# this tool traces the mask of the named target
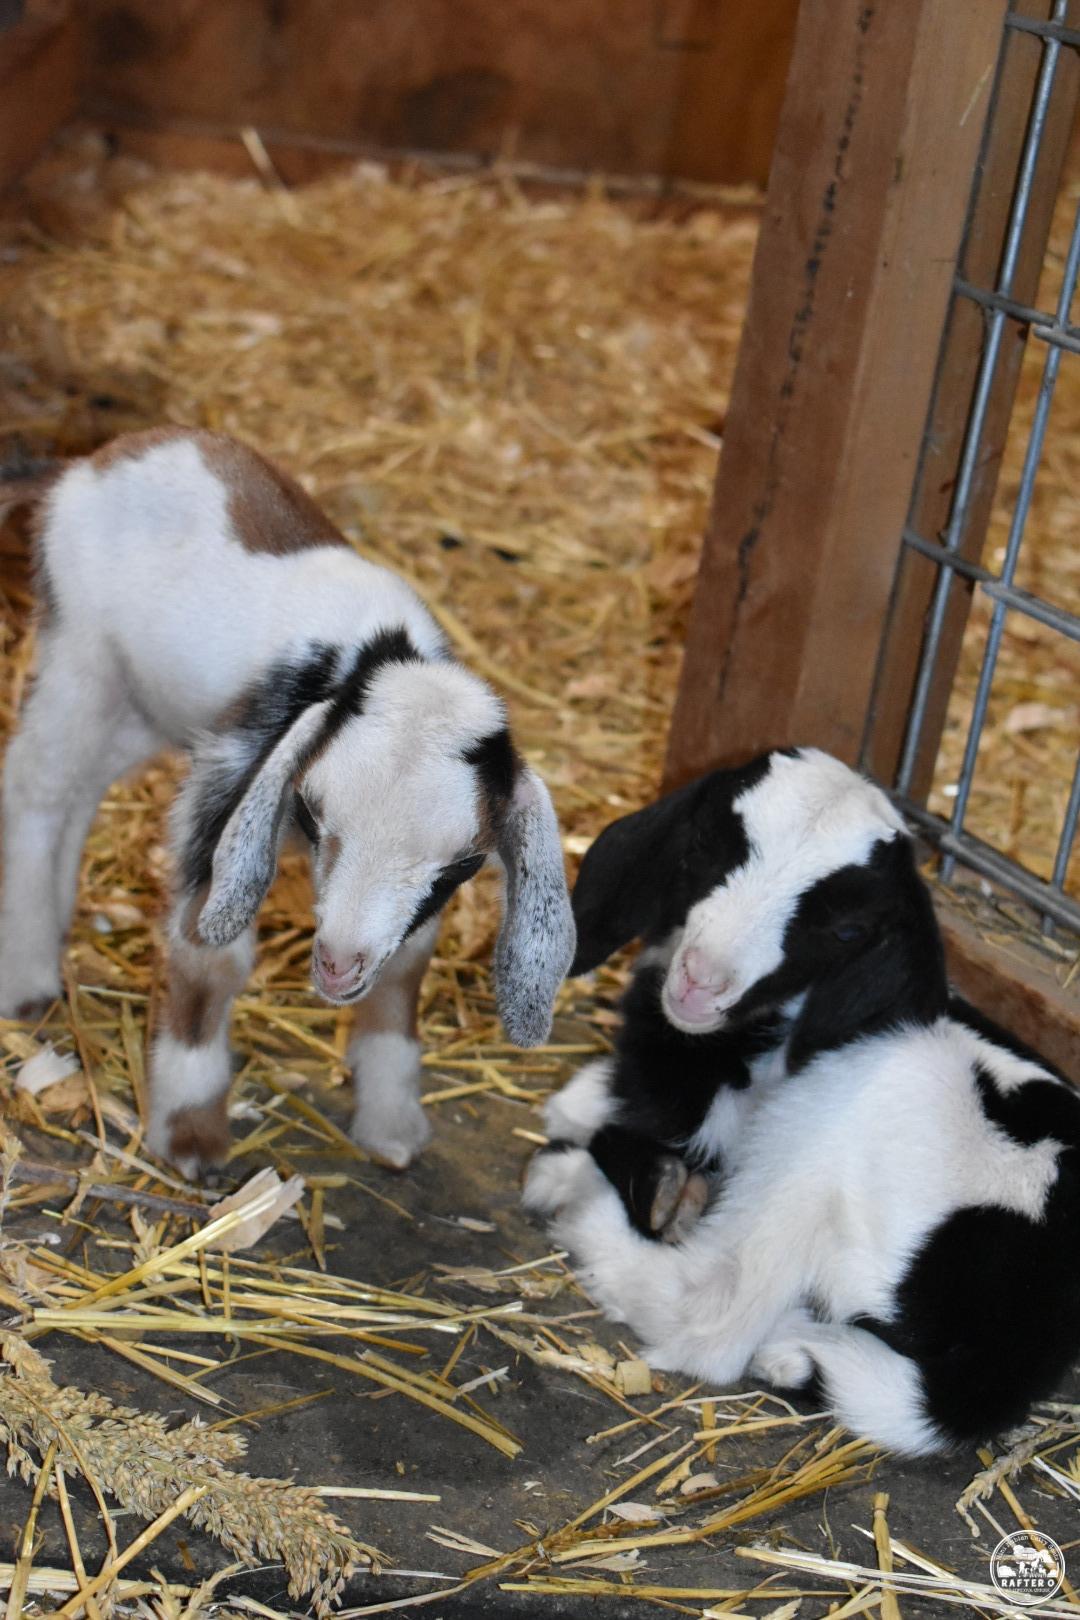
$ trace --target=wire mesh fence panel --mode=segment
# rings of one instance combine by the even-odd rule
[[[1080,389],[1080,326],[1074,318],[1080,266],[1080,185],[1057,182],[1072,132],[1080,40],[1073,0],[1057,0],[1039,16],[1010,10],[943,341],[935,389],[902,544],[898,575],[863,750],[863,763],[890,786],[904,811],[942,853],[942,876],[949,881],[960,863],[1033,905],[1044,921],[1080,929],[1080,857],[1075,851],[1080,796],[1080,575],[1076,537],[1080,526]],[[1015,87],[1021,73],[1030,87],[1018,121]],[[910,694],[899,717],[894,696],[899,685]]]

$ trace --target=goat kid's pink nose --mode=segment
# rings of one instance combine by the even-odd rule
[[[335,957],[330,955],[320,943],[315,946],[315,964],[321,976],[327,984],[337,984],[355,977],[362,968],[364,963],[363,953],[356,953],[351,960],[346,956]]]
[[[687,990],[707,990],[715,994],[723,993],[730,987],[731,979],[719,965],[698,947],[691,947],[684,953],[680,965],[682,977],[685,981]]]

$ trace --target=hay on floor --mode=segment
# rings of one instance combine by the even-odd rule
[[[370,164],[300,191],[109,164],[91,140],[44,167],[32,222],[14,221],[0,244],[0,306],[8,338],[0,364],[0,434],[75,454],[121,429],[167,420],[238,432],[297,474],[363,554],[412,578],[468,660],[506,692],[519,742],[554,790],[572,858],[611,817],[654,793],[745,302],[757,222],[752,208],[699,205],[681,217],[603,195],[526,196],[510,178],[390,176]],[[334,1273],[333,1234],[362,1207],[406,1218],[387,1183],[335,1125],[333,1088],[344,1084],[347,1017],[314,1001],[308,986],[309,894],[302,868],[288,861],[262,914],[259,967],[236,1009],[235,1180],[261,1164],[304,1177],[304,1196],[253,1253],[234,1257],[210,1244],[205,1198],[141,1156],[145,1039],[159,1000],[167,865],[162,832],[177,769],[165,761],[110,794],[88,843],[64,1000],[39,1030],[0,1023],[0,1101],[24,1148],[9,1138],[0,1198],[10,1234],[0,1253],[0,1300],[13,1319],[0,1386],[0,1437],[14,1436],[16,1464],[37,1488],[18,1557],[0,1576],[19,1593],[61,1592],[68,1612],[153,1595],[162,1615],[211,1598],[121,1573],[94,1587],[67,1515],[71,1570],[35,1568],[32,1530],[49,1492],[63,1509],[70,1439],[40,1419],[49,1373],[31,1356],[76,1336],[163,1380],[190,1411],[223,1423],[210,1374],[240,1341],[283,1349],[410,1401],[420,1421],[513,1457],[520,1442],[491,1412],[500,1372],[463,1378],[457,1359],[477,1335],[541,1368],[556,1395],[570,1379],[611,1405],[611,1421],[591,1439],[626,1442],[584,1509],[504,1552],[431,1525],[430,1539],[466,1563],[461,1583],[408,1600],[439,1602],[479,1582],[573,1606],[587,1597],[632,1596],[682,1612],[793,1615],[804,1598],[842,1600],[837,1615],[895,1611],[897,1589],[992,1612],[993,1596],[897,1540],[876,1511],[865,1566],[773,1547],[780,1569],[748,1564],[745,1585],[712,1588],[651,1575],[648,1553],[772,1527],[780,1507],[867,1475],[876,1460],[864,1445],[760,1392],[714,1399],[669,1380],[646,1395],[630,1355],[604,1346],[560,1256],[543,1253],[494,1271],[469,1259],[394,1293]],[[495,924],[492,886],[480,881],[455,898],[423,997],[429,1108],[481,1108],[489,1129],[538,1141],[534,1104],[610,1040],[619,969],[564,988],[551,1046],[514,1054],[496,1022],[486,963]],[[33,659],[26,552],[11,529],[0,553],[0,727],[10,727]],[[303,1562],[305,1527],[320,1524],[309,1493],[294,1499],[296,1581],[328,1596],[344,1568],[379,1555],[336,1527],[321,1558]],[[1076,1414],[1041,1418],[1015,1468],[1057,1470],[1056,1492],[1067,1493]],[[93,1208],[78,1262],[17,1238],[26,1211],[65,1208],[71,1223]],[[746,1471],[719,1467],[734,1439],[773,1438],[768,1464]],[[991,729],[1050,753],[1060,740],[1055,720],[1027,732],[996,718]],[[277,1500],[278,1482],[215,1477],[215,1489]],[[189,1483],[181,1511],[213,1530],[204,1493]],[[158,1439],[186,1480],[188,1429]],[[123,1495],[100,1456],[86,1460],[93,1489]],[[287,1222],[294,1256],[286,1265],[274,1243]],[[1012,704],[1044,692],[1026,673]],[[48,1398],[80,1414],[79,1391]],[[254,1531],[235,1550],[269,1547]]]

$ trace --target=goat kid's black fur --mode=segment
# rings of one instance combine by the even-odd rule
[[[1080,1348],[1080,1293],[1071,1270],[1080,1240],[1080,1096],[1045,1060],[948,990],[942,944],[928,891],[917,871],[911,840],[901,836],[876,845],[866,865],[841,868],[805,891],[784,935],[784,963],[734,1007],[722,1029],[701,1035],[684,1034],[665,1018],[660,996],[667,965],[654,954],[692,908],[748,858],[748,842],[733,800],[766,776],[771,755],[738,770],[716,772],[605,828],[585,857],[573,899],[579,944],[573,972],[588,971],[635,937],[646,947],[623,1000],[610,1078],[613,1118],[589,1142],[592,1157],[619,1192],[629,1220],[642,1235],[656,1238],[649,1218],[664,1159],[674,1154],[722,1186],[723,1163],[695,1156],[690,1146],[722,1088],[746,1089],[754,1061],[785,1047],[785,1070],[793,1076],[817,1056],[899,1027],[929,1027],[945,1015],[966,1025],[990,1043],[1048,1072],[1004,1093],[989,1073],[977,1069],[974,1078],[985,1117],[1023,1145],[1049,1138],[1061,1145],[1058,1172],[1039,1222],[989,1204],[959,1209],[937,1226],[909,1264],[888,1322],[861,1317],[857,1323],[918,1364],[924,1382],[927,1413],[948,1440],[982,1441],[1023,1418],[1033,1401],[1055,1390]]]

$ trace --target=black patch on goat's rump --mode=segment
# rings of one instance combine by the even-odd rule
[[[1065,1146],[1080,1148],[1080,1095],[1066,1081],[1050,1078],[1032,1078],[1003,1091],[988,1068],[977,1062],[974,1066],[973,1078],[983,1112],[987,1119],[1017,1143],[1026,1146],[1051,1138]]]
[[[659,940],[682,922],[693,904],[707,895],[749,857],[749,847],[743,819],[733,808],[735,799],[758,784],[770,770],[772,754],[766,754],[737,769],[716,771],[613,823],[603,830],[584,856],[572,897],[578,944],[570,975],[591,971],[632,939]]]
[[[1060,1385],[1080,1348],[1080,1294],[1070,1268],[1080,1240],[1080,1152],[1067,1147],[1059,1157],[1057,1178],[1049,1192],[1040,1221],[996,1206],[983,1205],[957,1210],[932,1232],[911,1262],[896,1295],[896,1309],[889,1324],[862,1323],[900,1353],[916,1360],[924,1383],[927,1415],[948,1437],[959,1442],[981,1442],[1022,1421],[1035,1401],[1050,1396]]]
[[[358,648],[347,665],[348,649],[313,640],[303,656],[275,661],[249,686],[218,724],[218,732],[231,735],[240,745],[228,759],[202,764],[187,839],[181,855],[181,878],[186,889],[192,892],[210,881],[215,850],[228,821],[275,746],[310,705],[334,699],[323,726],[307,752],[308,761],[324,748],[347,719],[359,714],[376,673],[390,662],[420,661],[421,656],[402,627],[382,631]]]

